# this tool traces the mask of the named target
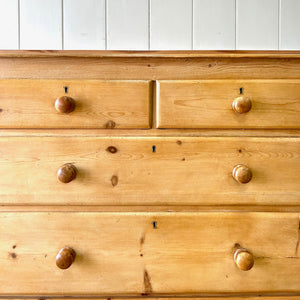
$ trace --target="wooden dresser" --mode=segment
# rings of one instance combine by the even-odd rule
[[[197,297],[201,299],[300,299],[300,52],[123,52],[83,51],[0,51],[0,277],[0,296],[19,299],[27,297],[39,298],[92,297],[101,298],[144,297]]]

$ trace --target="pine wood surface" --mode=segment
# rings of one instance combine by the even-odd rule
[[[296,129],[286,129],[282,130],[276,129],[234,129],[160,129],[154,128],[137,130],[133,129],[128,130],[118,129],[75,129],[77,130],[69,129],[55,129],[47,130],[39,128],[33,129],[21,129],[0,129],[0,137],[33,137],[31,136],[40,137],[50,137],[54,136],[65,137],[116,137],[120,136],[123,137],[272,137],[276,138],[281,137],[287,137],[300,138],[300,130]]]
[[[198,57],[207,57],[222,58],[224,57],[241,58],[300,58],[300,51],[280,51],[274,50],[252,51],[239,50],[235,51],[227,50],[212,51],[198,50],[192,50],[152,51],[119,51],[115,50],[111,51],[95,50],[28,50],[0,50],[0,57],[22,57],[26,58],[31,57],[98,57],[128,57],[132,58],[145,57],[181,58]]]
[[[5,272],[5,276],[0,276],[0,291],[1,295],[24,295],[28,294],[43,295],[59,294],[64,295],[96,294],[100,295],[183,294],[196,295],[202,293],[277,293],[299,293],[300,284],[299,269],[299,213],[146,213],[64,213],[4,213],[0,214],[1,250],[0,266]],[[242,271],[234,264],[233,255],[237,247],[247,248],[254,256],[254,267],[249,271]],[[55,256],[62,247],[71,247],[76,253],[75,261],[68,270],[60,270],[55,263]]]
[[[0,269],[4,272],[0,279],[0,299],[88,297],[122,300],[140,296],[160,300],[183,299],[263,299],[300,299],[299,262],[300,214],[299,149],[299,105],[300,51],[157,51],[143,52],[121,51],[0,51],[0,237]],[[239,270],[232,258],[238,244],[254,255],[254,267],[246,272]],[[241,82],[244,96],[251,95],[252,107],[248,113],[238,116],[231,110],[231,102],[238,96]],[[56,265],[56,254],[65,247],[73,247],[76,255],[70,268],[61,271]],[[54,101],[61,96],[72,96],[78,105],[68,116],[55,112]],[[249,167],[253,176],[248,184],[240,184],[232,178],[232,168],[240,163]],[[66,162],[76,166],[76,177],[66,185],[58,180],[57,172]],[[193,107],[184,106],[176,110],[172,103],[175,94],[182,101],[192,101]],[[198,105],[204,88],[207,92],[203,107]],[[165,129],[154,128],[157,124],[161,127],[178,127]],[[68,94],[63,90],[68,85]]]
[[[150,81],[109,81],[87,80],[18,80],[6,79],[8,80],[0,80],[0,106],[1,110],[0,115],[0,127],[5,128],[115,128],[149,128],[152,101],[151,96],[152,89]],[[56,99],[62,96],[67,96],[73,98],[75,103],[75,108],[73,112],[65,114],[57,112],[54,105]],[[67,87],[67,93],[64,91]]]
[[[266,128],[300,128],[300,80],[206,80],[190,81],[184,80],[176,81],[158,81],[156,89],[157,109],[157,127],[162,128]],[[232,101],[241,96],[248,98],[252,102],[252,107],[250,111],[246,113],[237,113],[232,110]]]
[[[268,138],[176,137],[8,137],[1,137],[0,142],[1,156],[0,163],[1,167],[0,196],[1,204],[14,205],[152,205],[283,205],[299,205],[300,200],[298,175],[300,166],[299,161],[300,140],[296,138]],[[232,169],[239,164],[247,165],[251,170],[254,177],[248,184],[240,184],[232,178]],[[59,168],[66,163],[72,163],[78,171],[76,179],[67,184],[59,181],[56,174]]]
[[[241,57],[233,55],[232,57],[213,57],[205,56],[195,57],[136,57],[94,57],[90,56],[84,57],[61,56],[25,57],[0,57],[1,72],[0,79],[11,78],[18,79],[22,78],[33,79],[79,79],[124,80],[169,80],[230,79],[300,79],[300,64],[299,53],[294,57],[284,57],[278,58],[257,56],[253,58],[249,57]]]

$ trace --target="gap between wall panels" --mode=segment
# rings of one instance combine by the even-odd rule
[[[214,50],[218,49],[231,50],[279,50],[300,50],[300,0],[294,0],[42,0],[0,0],[0,49],[55,49],[130,50]]]

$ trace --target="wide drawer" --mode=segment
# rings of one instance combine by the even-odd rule
[[[0,277],[0,295],[46,295],[53,294],[74,295],[97,294],[101,295],[180,294],[223,293],[300,292],[299,225],[300,213],[140,213],[46,212],[26,213],[0,213],[0,268],[6,275]],[[74,261],[68,269],[62,270],[56,266],[56,256],[63,247],[72,248],[76,253]],[[234,255],[238,249],[244,249],[254,261],[253,267],[246,272],[239,268],[245,261],[240,260],[236,265]]]
[[[157,82],[157,127],[160,128],[300,128],[300,80],[201,80],[163,81]]]
[[[5,80],[3,78],[0,82],[0,128],[149,128],[150,124],[151,94],[151,82],[147,81],[111,81],[89,80],[31,80],[23,79],[17,80],[9,79]],[[63,97],[68,97],[68,99],[58,99]]]
[[[300,205],[300,186],[299,182],[300,166],[300,138],[193,137],[81,137],[67,136],[57,137],[45,136],[13,137],[0,137],[0,204],[7,204],[106,205],[208,205],[238,204],[256,205],[260,204],[271,205]],[[71,181],[65,184],[59,180]],[[244,184],[245,179],[250,181]],[[253,178],[247,176],[251,173]],[[237,166],[243,166],[237,170]]]

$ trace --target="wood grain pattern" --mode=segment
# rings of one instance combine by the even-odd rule
[[[210,300],[299,300],[300,296],[287,294],[284,296],[281,292],[280,296],[276,295],[270,296],[252,296],[250,295],[240,296],[233,295],[235,296],[220,296],[222,295],[214,296],[204,296],[206,295],[195,297],[196,296],[190,297],[178,296],[174,295],[166,297],[166,296],[161,297],[155,296],[147,296],[147,299],[154,300]],[[93,300],[109,300],[112,298],[110,297],[106,297],[102,296],[104,297],[93,297]],[[11,299],[18,300],[25,299],[20,297],[18,299],[17,297],[11,298],[3,297],[1,298],[6,300]],[[138,298],[136,297],[126,297],[127,300],[135,300]],[[91,300],[90,296],[89,298],[80,297],[81,300]],[[39,300],[39,298],[32,296],[34,297],[31,297],[32,300]],[[121,298],[115,297],[113,299],[118,300],[122,300],[125,298]],[[62,300],[66,298],[63,298],[55,297],[56,300]],[[73,298],[77,299],[79,298],[75,297]],[[145,296],[142,297],[145,298]]]
[[[157,84],[157,126],[160,128],[296,128],[300,129],[300,80],[212,80],[190,81],[181,80],[183,81],[159,81]],[[236,113],[232,108],[233,100],[242,95],[250,99],[252,106],[251,110],[243,114]]]
[[[299,293],[300,281],[298,274],[300,266],[299,253],[295,250],[299,235],[299,212],[291,213],[130,213],[40,213],[0,213],[0,232],[3,241],[0,245],[0,266],[5,272],[5,276],[0,276],[0,289],[1,295],[85,295],[138,295],[181,294],[198,295],[202,293],[259,293],[266,292]],[[250,250],[254,257],[254,266],[250,271],[244,272],[238,269],[234,262],[233,257],[237,244]],[[65,246],[72,247],[76,252],[76,259],[68,270],[58,270],[55,261],[56,253]],[[155,229],[152,222],[156,222]]]
[[[191,299],[191,297],[180,297],[181,300],[188,300],[186,299],[194,300],[299,300],[300,296],[294,296],[288,295],[282,296],[263,296],[261,295],[257,297],[247,295],[249,296],[211,296],[207,297],[207,296],[194,297]],[[178,300],[179,297],[174,296],[172,297],[149,297],[150,299],[157,300]],[[137,298],[129,298],[127,297],[128,300],[133,300]],[[116,300],[120,300],[123,298],[113,298]],[[63,300],[61,299],[56,299],[59,300]],[[84,300],[88,300],[86,299],[81,299]],[[108,298],[105,300],[109,300]],[[97,298],[100,299],[102,298]]]
[[[300,138],[262,138],[156,137],[40,137],[1,137],[0,142],[1,155],[0,164],[0,204],[75,205],[242,205],[300,205],[299,175]],[[58,168],[65,163],[72,163],[78,170],[76,179],[67,184],[59,182],[56,175]],[[232,170],[238,163],[250,167],[253,175],[251,182],[244,184],[237,183],[232,176]],[[112,176],[118,176],[117,186],[111,183]]]
[[[151,90],[151,83],[148,81],[109,81],[87,80],[17,80],[8,79],[4,80],[0,80],[0,106],[1,110],[0,115],[0,128],[106,128],[108,123],[112,121],[115,123],[115,128],[149,128],[150,124]],[[56,110],[54,104],[56,99],[62,96],[67,96],[73,98],[75,102],[75,109],[72,113],[66,114],[59,114]],[[67,94],[65,91],[65,86],[67,89]]]
[[[300,79],[300,65],[299,52],[289,56],[285,54],[282,57],[270,54],[265,57],[263,54],[252,57],[247,57],[231,54],[226,54],[222,57],[206,55],[192,56],[179,54],[179,57],[161,54],[148,57],[144,54],[136,53],[137,57],[130,57],[130,52],[118,56],[101,54],[96,53],[95,56],[88,57],[86,56],[74,57],[54,52],[53,54],[37,54],[37,58],[32,54],[18,54],[13,57],[3,55],[0,59],[1,71],[0,78],[71,79],[76,79],[131,80],[173,80],[226,79],[271,79],[275,78],[290,79]]]
[[[164,50],[156,51],[130,51],[108,50],[109,51],[99,50],[48,50],[0,50],[0,57],[51,57],[75,57],[79,58],[88,57],[128,57],[132,58],[143,57],[152,57],[175,58],[205,58],[209,57],[214,58],[265,58],[300,58],[300,51],[289,51],[265,50],[261,51],[257,50],[253,50],[249,51],[245,50],[239,50],[235,51],[229,50],[204,51],[194,50],[176,50],[168,51]]]
[[[180,137],[178,136],[187,137],[296,137],[300,137],[300,129],[284,129],[286,130],[274,129],[263,130],[257,129],[246,129],[242,130],[238,129],[226,129],[228,130],[220,129],[173,129],[163,130],[155,128],[151,128],[151,130],[143,130],[133,129],[129,130],[117,129],[75,129],[77,130],[69,129],[53,129],[49,130],[41,129],[2,129],[0,132],[0,137],[25,136],[39,136],[43,137],[48,136],[61,136],[68,137],[66,136],[79,137],[97,137],[101,136],[110,137],[117,136],[126,137],[147,137]]]

